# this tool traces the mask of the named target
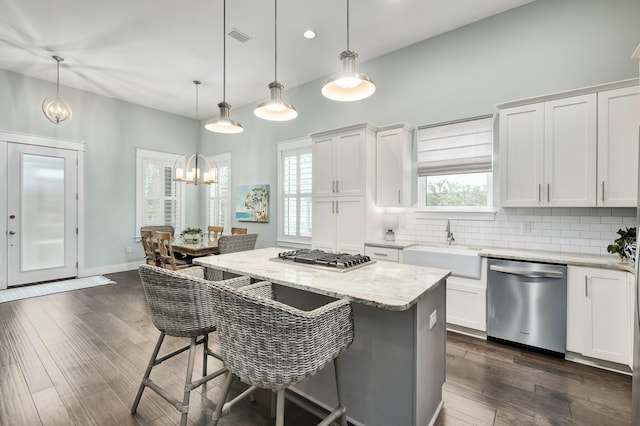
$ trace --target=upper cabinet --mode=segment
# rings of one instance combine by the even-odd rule
[[[505,109],[500,111],[499,145],[501,173],[501,198],[503,207],[540,206],[591,206],[595,204],[596,128],[596,94],[591,94]]]
[[[638,155],[640,116],[640,92],[638,86],[633,86],[598,93],[598,130],[597,205],[602,206],[623,206],[632,207],[636,206],[638,176]]]
[[[637,85],[589,93],[584,90],[576,96],[562,96],[547,97],[529,104],[518,103],[499,109],[499,153],[501,206],[506,207],[585,207],[608,206],[635,206],[636,201],[638,164],[638,127],[640,123],[640,96]]]
[[[376,206],[381,207],[410,207],[413,203],[413,183],[415,179],[413,173],[413,146],[412,129],[406,125],[396,125],[379,130],[376,137]]]
[[[356,196],[365,195],[366,153],[365,149],[368,139],[374,139],[373,131],[365,126],[356,126],[337,132],[325,132],[312,135],[313,165],[313,196]]]

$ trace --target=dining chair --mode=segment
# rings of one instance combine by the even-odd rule
[[[210,380],[226,372],[225,366],[207,375],[207,362],[209,356],[222,360],[221,356],[210,349],[208,334],[216,330],[217,320],[213,311],[213,298],[207,286],[207,281],[203,279],[204,272],[202,267],[187,268],[188,274],[183,271],[176,272],[145,264],[139,266],[139,272],[147,304],[153,324],[161,332],[146,369],[131,409],[132,414],[136,412],[144,390],[148,387],[174,406],[181,414],[181,425],[187,425],[190,397],[190,392]],[[182,401],[177,399],[150,377],[153,368],[165,361],[188,350],[187,370]],[[189,344],[166,355],[158,356],[166,335],[174,337],[191,339]],[[202,378],[193,381],[193,371],[197,345],[202,345],[203,361]],[[218,284],[231,288],[249,285],[250,277],[242,276],[224,281]],[[161,375],[165,380],[167,375]]]
[[[231,229],[231,233],[232,235],[239,234],[247,234],[247,228],[232,227]]]
[[[229,370],[212,418],[212,424],[216,426],[223,414],[227,414],[235,404],[258,388],[269,389],[276,393],[276,426],[284,426],[284,413],[285,391],[288,387],[311,377],[333,360],[336,385],[337,405],[320,424],[329,425],[340,418],[341,426],[347,426],[346,410],[341,397],[338,355],[350,346],[354,338],[354,323],[352,306],[348,300],[338,300],[309,311],[304,311],[274,300],[272,284],[266,281],[240,288],[233,288],[215,281],[208,283],[213,302],[212,309],[216,318],[221,354],[224,364]],[[234,377],[252,387],[230,401],[226,402]]]
[[[149,230],[153,232],[153,236],[155,239],[157,231],[165,232],[169,232],[172,238],[174,236],[175,232],[175,228],[171,225],[147,225],[142,227],[141,226],[140,231],[145,230],[145,231]]]
[[[149,230],[145,230],[141,229],[140,232],[141,241],[145,254],[146,260],[146,264],[157,266],[159,266],[158,254],[156,250],[156,245],[153,238],[153,231]]]
[[[156,240],[159,251],[159,261],[162,268],[174,270],[192,267],[194,265],[176,259],[174,254],[171,240],[173,240],[169,232],[156,231]]]
[[[208,226],[208,240],[211,241],[217,241],[218,239],[222,234],[224,230],[224,227],[220,226]]]

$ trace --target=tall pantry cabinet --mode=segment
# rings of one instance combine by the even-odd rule
[[[359,254],[364,253],[364,242],[367,237],[376,238],[382,236],[381,213],[375,206],[375,154],[376,128],[366,123],[311,135],[313,160],[312,247],[326,251]]]

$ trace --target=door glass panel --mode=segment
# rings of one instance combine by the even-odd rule
[[[65,266],[65,211],[64,158],[23,154],[22,159],[21,224],[21,271],[27,271]]]

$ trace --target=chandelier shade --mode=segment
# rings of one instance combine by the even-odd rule
[[[64,99],[60,97],[59,90],[59,78],[60,62],[64,61],[64,58],[55,55],[51,57],[57,62],[56,96],[55,98],[48,98],[43,101],[42,108],[44,114],[49,120],[55,124],[59,124],[65,121],[70,121],[72,118],[72,110],[69,104]]]
[[[277,0],[274,0],[274,81],[269,84],[270,94],[270,99],[257,105],[254,111],[254,115],[265,120],[276,121],[287,121],[296,118],[298,114],[294,107],[289,103],[283,101],[282,97],[283,85],[277,81]]]
[[[220,114],[218,118],[210,119],[205,125],[205,129],[219,133],[231,134],[240,133],[244,130],[241,125],[230,118],[230,110],[231,106],[226,102],[226,0],[223,0],[223,23],[222,27],[223,49],[223,101],[218,104],[220,110]]]
[[[326,82],[322,89],[322,94],[327,98],[332,100],[345,102],[356,101],[367,98],[375,92],[376,88],[372,80],[365,74],[356,72],[356,63],[357,53],[349,48],[350,27],[350,5],[349,0],[347,0],[347,49],[338,56],[342,62],[342,72],[334,75]]]

